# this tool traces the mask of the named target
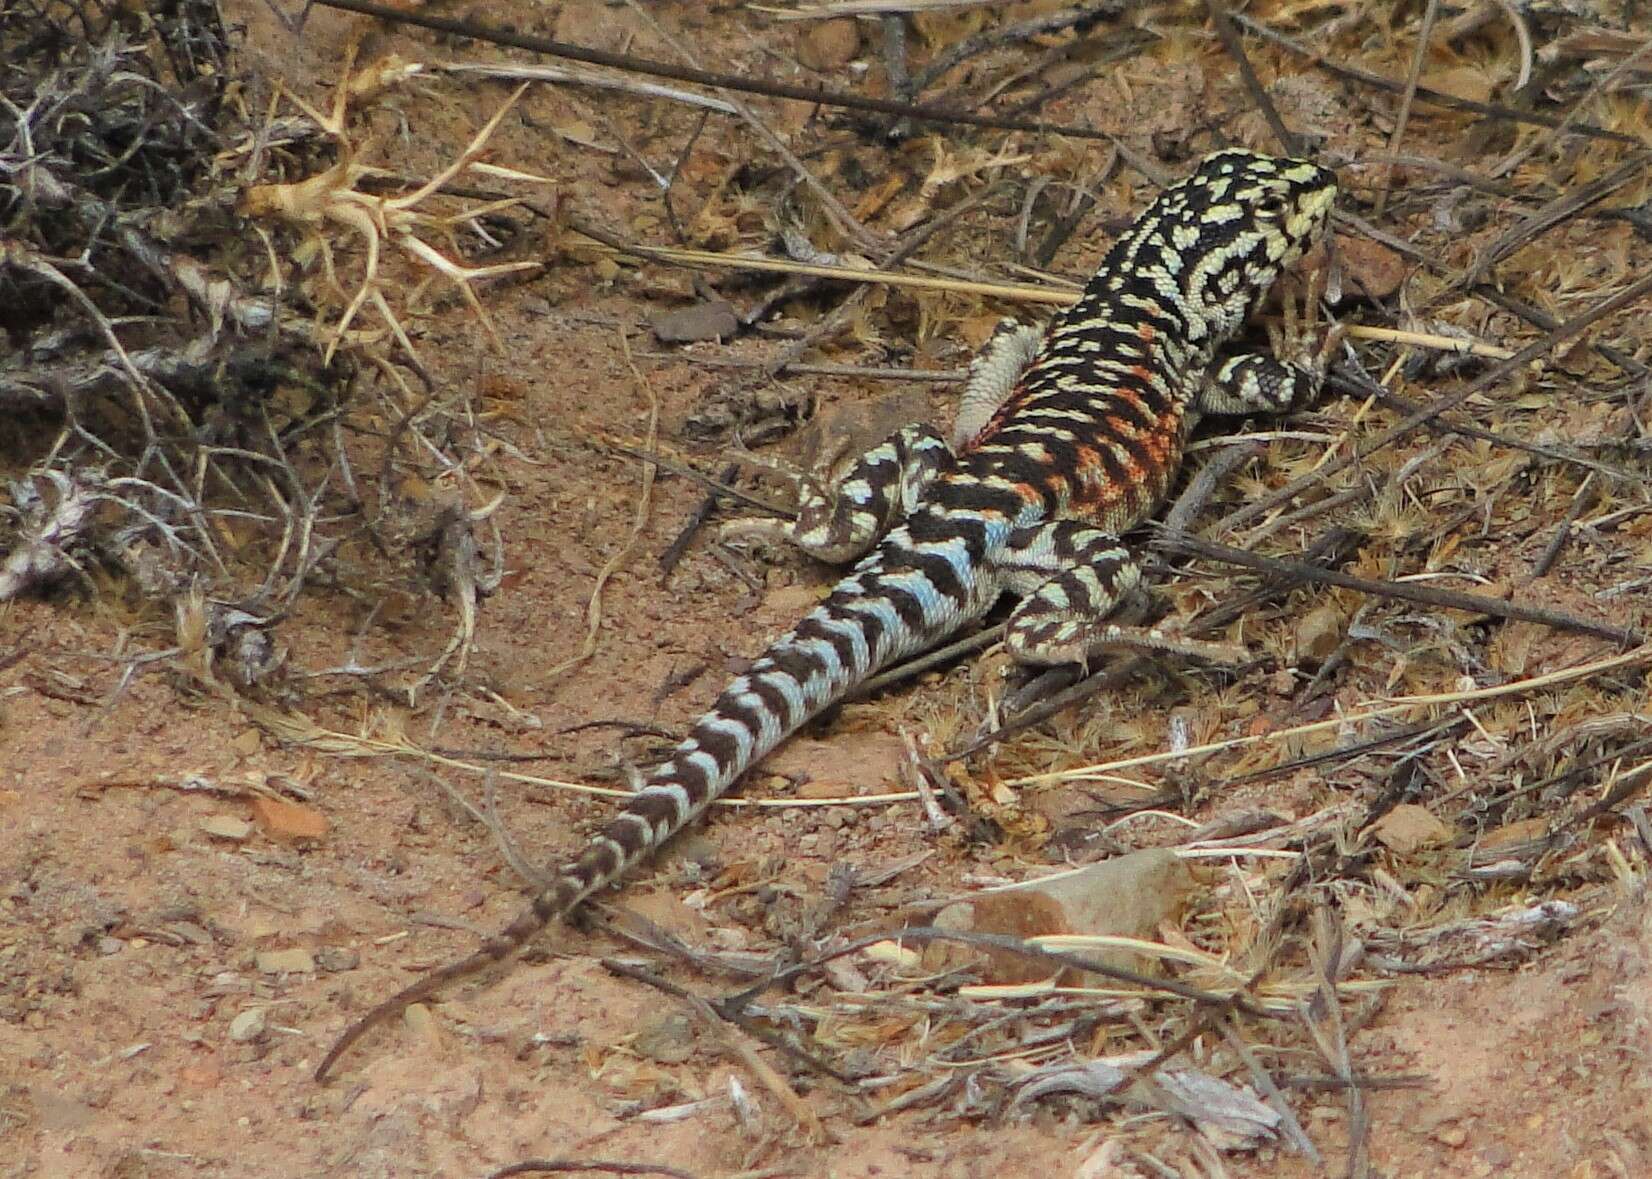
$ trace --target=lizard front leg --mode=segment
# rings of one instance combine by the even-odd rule
[[[1339,328],[1333,326],[1322,338],[1318,336],[1314,303],[1310,298],[1301,302],[1287,295],[1282,298],[1282,324],[1268,326],[1272,354],[1246,353],[1223,357],[1205,377],[1194,400],[1194,409],[1203,414],[1240,416],[1255,413],[1280,413],[1314,403],[1320,393],[1331,356],[1343,337]]]

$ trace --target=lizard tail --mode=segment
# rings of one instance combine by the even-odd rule
[[[324,1081],[340,1057],[370,1029],[457,980],[510,957],[550,923],[564,917],[595,892],[619,878],[724,795],[739,777],[784,739],[883,668],[940,640],[986,610],[976,577],[958,565],[971,557],[957,548],[943,556],[913,542],[904,526],[891,534],[791,631],[774,641],[745,674],[732,681],[665,762],[651,772],[627,804],[506,928],[472,954],[428,973],[366,1013],[339,1037],[315,1071],[316,1080]]]

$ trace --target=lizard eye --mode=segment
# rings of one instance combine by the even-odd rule
[[[1261,196],[1255,206],[1256,213],[1260,216],[1272,219],[1282,217],[1288,211],[1289,203],[1283,194],[1271,193]]]

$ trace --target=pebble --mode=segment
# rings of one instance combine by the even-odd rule
[[[316,962],[310,951],[301,947],[295,947],[290,949],[259,952],[256,956],[257,967],[261,973],[270,974],[305,973],[316,970]]]
[[[1372,833],[1377,840],[1397,855],[1409,855],[1423,848],[1447,843],[1453,835],[1452,829],[1429,812],[1425,807],[1415,804],[1400,804],[1372,826]]]
[[[1437,1129],[1434,1134],[1435,1139],[1445,1145],[1455,1148],[1460,1147],[1466,1143],[1468,1136],[1467,1131],[1460,1126],[1453,1125]]]
[[[439,1051],[444,1043],[441,1032],[429,1007],[421,1003],[416,1003],[409,1006],[403,1014],[403,1022],[415,1035],[434,1050]]]
[[[271,837],[289,840],[321,839],[328,831],[328,821],[323,813],[311,807],[275,799],[259,797],[253,799],[251,805],[255,817]]]
[[[246,820],[227,815],[214,815],[202,820],[199,826],[201,830],[210,836],[234,842],[243,842],[252,836],[254,829],[253,824]]]
[[[1333,605],[1325,604],[1306,613],[1297,621],[1295,638],[1298,658],[1316,664],[1321,663],[1334,652],[1341,642],[1344,631],[1344,620],[1341,611]]]
[[[856,22],[852,17],[815,22],[799,39],[797,54],[799,62],[808,68],[819,71],[837,70],[854,58],[859,49],[860,33]]]
[[[664,1064],[677,1064],[685,1062],[692,1056],[695,1046],[694,1030],[687,1016],[679,1013],[672,1013],[641,1029],[634,1039],[633,1048],[640,1056]]]
[[[267,1031],[267,1016],[264,1007],[246,1009],[233,1018],[229,1026],[228,1035],[230,1040],[237,1043],[250,1043],[261,1039]]]
[[[1345,290],[1378,301],[1391,297],[1398,291],[1410,269],[1410,265],[1403,257],[1386,247],[1362,237],[1338,237],[1337,246],[1338,263],[1343,269]]]
[[[315,953],[315,960],[320,969],[327,972],[336,973],[355,969],[360,964],[360,954],[352,949],[341,947],[322,947]]]

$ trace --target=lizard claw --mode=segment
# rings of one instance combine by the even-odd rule
[[[1333,358],[1346,336],[1344,325],[1332,322],[1321,335],[1318,322],[1319,302],[1310,291],[1283,291],[1281,295],[1281,320],[1266,327],[1275,359],[1302,372],[1308,379],[1303,385],[1310,395],[1299,399],[1292,409],[1310,403],[1318,394]]]

